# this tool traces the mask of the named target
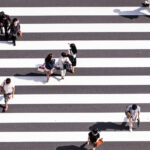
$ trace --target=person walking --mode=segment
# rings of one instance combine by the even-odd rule
[[[5,106],[5,113],[8,109],[8,103],[9,99],[13,98],[15,93],[15,86],[12,82],[10,78],[8,78],[5,80],[4,81],[1,86],[2,88],[2,93],[4,94]]]
[[[73,57],[71,62],[72,64],[72,70],[71,68],[72,72],[73,73],[74,73],[76,64],[77,64],[77,49],[75,44],[74,43],[70,43],[72,44],[69,44],[70,48],[69,50],[69,54]]]
[[[9,16],[10,15],[6,15],[4,12],[0,12],[0,26],[1,34],[3,34],[3,28],[2,30],[3,26],[5,30],[5,37],[8,38],[8,28],[11,22],[11,20]]]
[[[16,42],[17,36],[22,36],[21,28],[20,27],[19,20],[16,18],[14,18],[11,25],[9,26],[8,31],[10,30],[10,32],[9,36],[12,41],[13,41],[13,45],[16,46]]]
[[[89,131],[88,138],[88,145],[92,146],[94,148],[91,150],[96,150],[97,145],[98,147],[97,142],[103,139],[100,139],[100,134],[98,133],[98,129],[93,129],[90,133]]]
[[[57,64],[58,68],[60,68],[61,73],[61,77],[63,80],[66,74],[66,69],[67,69],[70,64],[71,66],[71,63],[65,52],[63,52],[62,51],[61,56],[58,61]]]
[[[141,109],[140,106],[139,106],[135,104],[131,105],[130,105],[126,108],[125,113],[129,121],[129,131],[132,132],[133,124],[133,123],[137,121],[137,125],[139,126],[140,120],[140,113]]]
[[[48,55],[45,59],[45,64],[44,62],[43,67],[45,65],[46,74],[47,78],[47,82],[49,82],[50,75],[53,73],[55,65],[55,59],[53,59],[53,54],[51,53],[49,54]]]

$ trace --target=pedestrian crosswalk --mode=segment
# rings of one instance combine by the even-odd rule
[[[129,0],[124,1],[118,0],[110,1],[112,0],[82,0],[82,2],[78,0],[63,0],[59,1],[51,0],[38,0],[4,1],[0,0],[1,5],[0,10],[13,17],[19,18],[21,25],[21,29],[23,33],[23,37],[18,39],[16,47],[12,45],[11,41],[0,41],[0,83],[9,76],[16,85],[16,93],[14,98],[9,101],[9,108],[7,113],[0,113],[0,148],[8,150],[50,150],[86,150],[89,146],[82,147],[87,140],[89,129],[97,128],[101,131],[100,134],[104,139],[104,144],[98,149],[127,150],[141,150],[144,146],[144,150],[149,150],[150,144],[150,79],[150,43],[149,27],[150,21],[150,10],[144,7],[140,7],[143,1]],[[51,52],[57,60],[62,52],[69,49],[68,43],[75,43],[78,49],[77,62],[77,66],[74,74],[68,73],[63,81],[58,70],[54,76],[50,77],[49,83],[46,83],[46,75],[37,71],[38,66],[44,63],[44,58]],[[124,112],[127,105],[135,103],[141,105],[141,123],[139,129],[135,123],[133,133],[130,133],[127,124],[127,119]],[[2,94],[0,97],[0,108],[3,109],[4,102]]]

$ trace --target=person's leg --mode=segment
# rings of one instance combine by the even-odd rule
[[[12,36],[13,45],[16,46],[16,36]]]
[[[131,116],[129,119],[129,128],[130,132],[132,132],[133,122]]]
[[[3,34],[3,28],[1,24],[0,27],[1,34]]]
[[[72,66],[72,73],[74,73],[74,68],[76,67]]]
[[[96,150],[96,147],[93,147],[93,150]]]
[[[46,71],[47,81],[48,83],[49,81],[50,71]]]
[[[9,110],[8,109],[8,103],[9,95],[8,94],[4,94],[5,106],[5,111]]]
[[[61,69],[61,78],[64,79],[64,69]]]

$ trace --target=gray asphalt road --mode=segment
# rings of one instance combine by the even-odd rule
[[[120,0],[88,0],[70,0],[58,0],[60,1],[52,0],[42,0],[42,3],[41,0],[20,0],[22,1],[18,0],[0,0],[1,7],[74,7],[72,6],[77,7],[93,7],[104,6],[102,7],[113,6],[139,6],[144,1],[142,0],[128,0],[124,1]]]
[[[49,86],[45,85],[43,86],[16,86],[16,94],[21,94],[22,96],[25,94],[67,94],[79,94],[97,94],[138,94],[150,94],[150,85],[119,85],[97,86],[87,85],[89,86]],[[0,123],[0,132],[44,132],[55,131],[53,132],[62,131],[87,131],[96,128],[102,131],[128,131],[128,126],[123,122],[96,122],[88,123],[90,122],[82,123],[39,123]],[[24,113],[61,113],[68,112],[66,113],[89,112],[91,113],[96,112],[106,113],[117,112],[124,112],[125,108],[128,104],[124,104],[56,104],[39,104],[13,104],[9,105],[9,111],[5,114],[13,113],[14,115],[17,113],[22,113],[22,118]],[[4,0],[0,0],[0,7],[129,7],[139,7],[144,0],[69,0]],[[150,40],[150,34],[146,32],[139,32],[127,33],[123,32],[115,33],[112,32],[108,33],[64,33],[24,33],[23,38],[17,39],[20,41],[41,41],[50,40],[54,41],[65,40],[139,40]],[[71,23],[150,23],[150,16],[138,16],[132,15],[134,16],[18,16],[19,19],[22,24],[28,24],[57,23],[55,24],[64,23],[68,24]],[[11,150],[86,150],[84,147],[84,142],[59,142],[29,142],[25,143],[19,142],[0,142],[0,149]],[[123,46],[121,50],[91,50],[78,50],[78,58],[150,58],[150,49],[145,49],[135,50],[130,49],[126,50]],[[146,67],[140,68],[90,68],[78,68],[77,66],[75,74],[67,73],[67,76],[100,76],[129,75],[133,76],[146,75],[146,76],[150,75],[150,68]],[[51,52],[50,50],[28,50],[30,51],[22,50],[1,50],[0,46],[0,59],[7,58],[9,59],[14,58],[18,59],[25,58],[45,58],[47,54]],[[150,150],[150,142],[135,142],[131,141],[129,142],[106,142],[102,145],[101,150]],[[15,76],[19,78],[19,76],[43,76],[46,80],[45,74],[37,72],[37,68],[0,68],[0,76]],[[139,128],[135,127],[133,131],[150,131],[150,122],[142,122]],[[140,104],[143,112],[149,112],[150,104]],[[58,49],[59,50],[52,51],[55,57],[59,57],[62,50]],[[0,104],[0,111],[3,113],[4,106]],[[56,76],[60,76],[60,71],[56,72]],[[0,40],[3,41],[4,37],[0,35]],[[11,16],[13,18],[17,16]]]

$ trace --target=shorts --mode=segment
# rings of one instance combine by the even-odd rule
[[[9,94],[4,94],[4,98],[5,102],[8,102],[10,94],[11,95],[13,94],[11,93],[7,93]]]
[[[45,66],[45,71],[48,72],[52,70],[53,69],[47,69]]]

